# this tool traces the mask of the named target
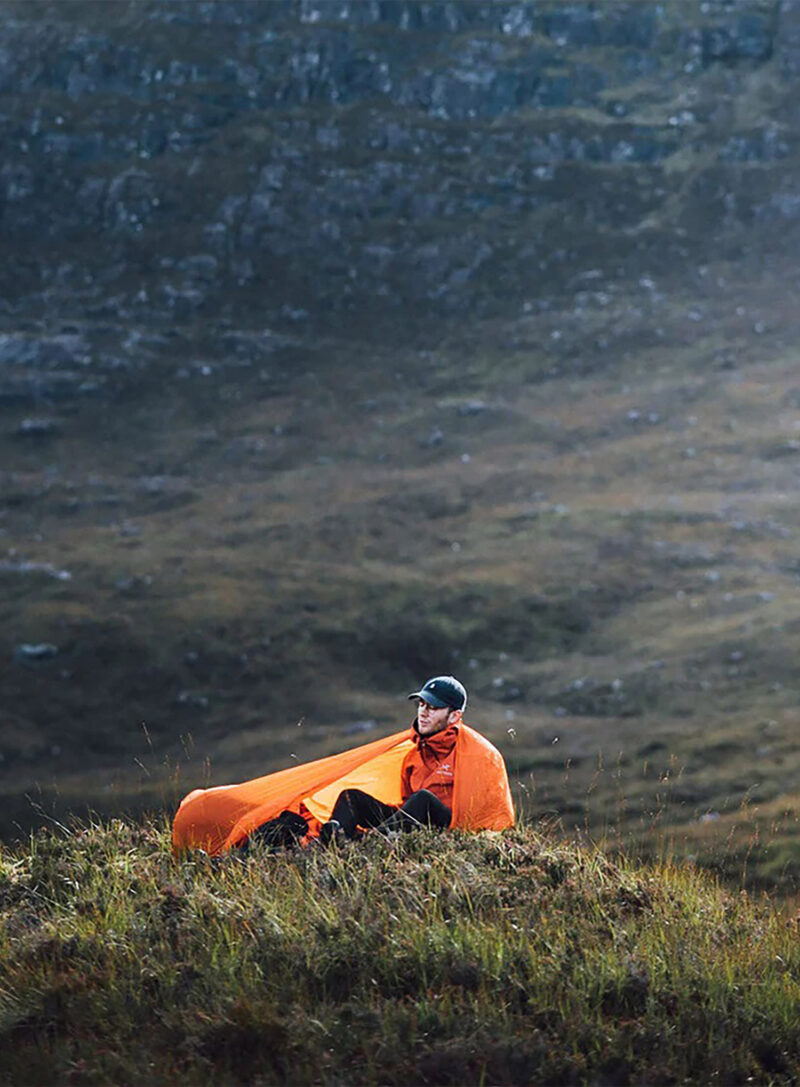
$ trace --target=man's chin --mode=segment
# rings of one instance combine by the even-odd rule
[[[429,726],[424,726],[417,723],[417,732],[422,736],[428,736],[433,735],[442,730],[447,726],[442,726],[438,728]]]

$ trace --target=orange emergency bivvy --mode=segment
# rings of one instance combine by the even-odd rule
[[[414,744],[412,730],[406,730],[338,754],[238,784],[194,790],[182,800],[173,822],[173,849],[178,852],[196,848],[216,856],[243,842],[254,829],[286,810],[310,813],[309,836],[316,836],[322,823],[329,819],[339,793],[348,788],[360,789],[386,804],[401,805],[401,763]],[[502,830],[514,825],[514,811],[504,759],[498,750],[478,732],[461,723],[455,749],[455,767],[452,827],[468,830]]]

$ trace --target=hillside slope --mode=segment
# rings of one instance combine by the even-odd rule
[[[337,749],[403,725],[407,693],[429,673],[456,671],[470,687],[472,720],[504,749],[521,804],[613,838],[679,827],[684,850],[706,860],[721,829],[736,874],[746,853],[770,883],[796,879],[798,580],[797,157],[798,5],[747,0],[703,3],[87,3],[5,3],[0,68],[3,260],[0,317],[0,833],[7,839],[48,812],[89,805],[106,811],[173,800],[203,780],[225,781]]]

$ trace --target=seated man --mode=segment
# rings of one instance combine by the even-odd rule
[[[399,807],[387,804],[358,789],[347,789],[339,794],[329,821],[324,824],[319,835],[323,844],[340,837],[352,839],[359,836],[359,829],[377,827],[383,831],[408,830],[423,826],[446,828],[451,824],[456,742],[467,699],[467,693],[463,685],[451,675],[431,678],[419,691],[407,696],[417,700],[417,715],[412,725],[414,748],[405,756],[401,769],[401,792],[403,802]]]
[[[514,811],[504,759],[492,744],[462,720],[468,696],[462,684],[452,676],[436,676],[408,698],[418,700],[417,714],[411,728],[342,752],[236,784],[194,790],[182,800],[173,823],[173,847],[176,852],[199,848],[212,856],[259,841],[273,849],[321,839],[356,838],[361,831],[378,826],[384,831],[425,826],[471,830],[502,830],[514,825]]]

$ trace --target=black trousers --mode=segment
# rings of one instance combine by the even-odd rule
[[[291,848],[308,832],[308,826],[306,820],[298,814],[285,809],[275,818],[255,828],[239,848],[246,852],[252,844],[259,843],[271,850]]]
[[[386,804],[359,789],[348,789],[339,794],[330,818],[340,823],[346,836],[350,838],[357,838],[357,827],[379,827],[384,830],[411,830],[423,826],[445,828],[451,824],[452,811],[429,790],[420,790],[414,793],[399,807]]]

